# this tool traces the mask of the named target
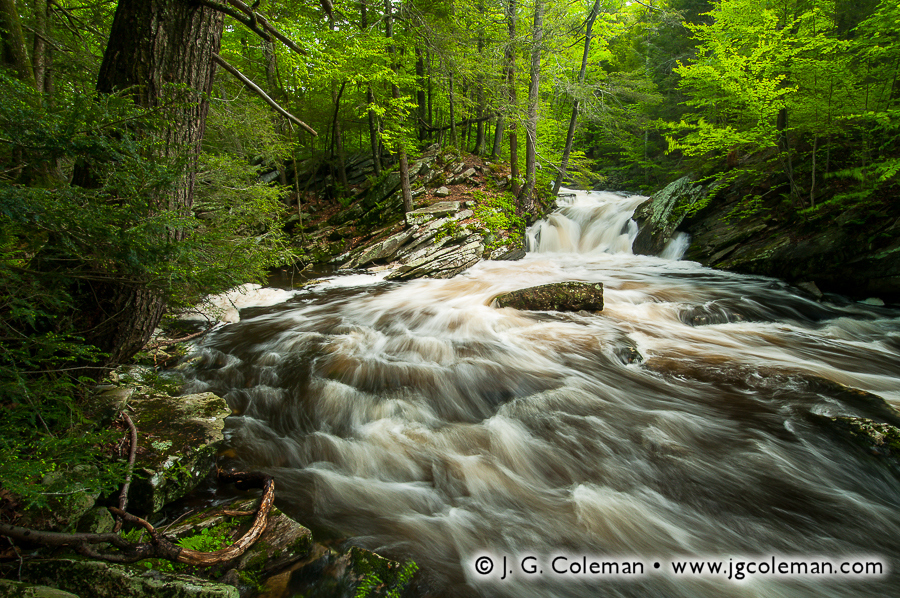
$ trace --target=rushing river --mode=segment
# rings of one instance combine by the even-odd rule
[[[717,271],[674,259],[632,255],[630,247],[637,230],[630,216],[643,197],[580,192],[528,232],[531,250],[521,262],[484,262],[452,279],[392,283],[376,275],[339,276],[301,289],[280,305],[242,309],[240,322],[223,327],[203,341],[201,362],[189,389],[220,392],[242,416],[229,418],[229,442],[246,466],[271,472],[278,481],[278,505],[301,520],[389,556],[414,559],[420,566],[419,589],[436,596],[817,597],[900,596],[900,478],[861,449],[834,436],[810,414],[878,417],[878,406],[845,386],[873,393],[900,407],[900,311],[833,299],[820,302],[777,280]],[[606,308],[600,313],[523,312],[489,305],[497,294],[525,287],[568,280],[604,283]],[[800,575],[799,562],[882,563],[883,576],[821,577]],[[751,559],[790,573],[727,580],[727,570]],[[675,575],[673,567],[690,559],[723,562],[722,575]],[[574,574],[571,569],[612,560],[624,563],[618,577]],[[667,249],[667,257],[677,257],[683,242]]]

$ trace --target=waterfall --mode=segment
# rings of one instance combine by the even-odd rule
[[[673,566],[688,557],[734,565],[742,559],[817,559],[900,562],[900,479],[870,454],[833,434],[820,416],[881,417],[885,412],[870,392],[900,406],[900,311],[884,307],[817,302],[780,281],[713,270],[674,259],[683,251],[684,241],[675,239],[663,258],[631,254],[636,229],[630,215],[644,197],[579,192],[562,200],[559,210],[527,231],[531,252],[518,262],[483,262],[452,279],[387,282],[377,277],[333,278],[294,291],[284,303],[241,310],[241,321],[212,332],[202,341],[186,392],[209,390],[223,395],[238,414],[226,420],[227,441],[246,468],[268,470],[277,480],[279,507],[302,521],[390,557],[415,559],[420,567],[421,585],[433,596],[767,598],[861,598],[896,595],[898,575],[841,579],[808,575],[757,576],[740,584],[721,575],[677,575]],[[604,283],[605,309],[598,313],[527,312],[489,307],[498,293],[567,279]],[[643,576],[598,577],[551,574],[553,557],[569,564],[611,559],[646,564]],[[545,575],[526,573],[524,563],[540,563]],[[503,558],[514,572],[501,580]]]

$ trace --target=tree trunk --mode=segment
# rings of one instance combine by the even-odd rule
[[[146,108],[153,108],[173,99],[190,100],[179,102],[171,110],[159,158],[170,159],[187,152],[188,164],[184,174],[171,191],[152,198],[155,209],[187,213],[191,210],[196,173],[196,162],[205,128],[208,105],[207,99],[212,87],[215,68],[212,57],[219,49],[223,25],[223,15],[213,9],[178,0],[120,0],[114,17],[109,40],[100,69],[97,90],[102,93],[128,90],[135,102]],[[85,339],[109,355],[107,362],[113,364],[127,359],[143,347],[156,327],[165,309],[165,291],[141,283],[110,280],[81,290],[78,298],[87,320]],[[175,243],[185,239],[185,230],[169,231],[169,241]],[[184,98],[184,90],[172,89],[173,84],[183,86],[191,97]],[[110,271],[110,277],[114,279],[117,273]]]
[[[417,86],[416,90],[417,104],[417,113],[418,121],[417,125],[418,131],[418,139],[423,142],[427,134],[427,102],[426,93],[424,53],[420,46],[415,46],[416,66],[415,64]]]
[[[539,89],[541,70],[541,51],[543,28],[543,20],[544,0],[536,0],[534,10],[534,20],[531,61],[528,112],[526,124],[526,184],[519,196],[519,203],[522,210],[527,212],[532,210],[534,205],[534,192],[536,177],[537,116],[539,99]]]
[[[476,118],[481,119],[484,114],[485,95],[484,88],[484,79],[482,74],[479,74],[476,82],[477,92],[477,99]],[[485,126],[483,120],[477,120],[477,126],[475,147],[473,153],[480,156],[484,151],[485,139]],[[478,40],[478,46],[479,60],[483,61],[485,42],[484,27],[479,27]],[[482,23],[484,19],[484,3],[480,1],[477,6]]]
[[[0,57],[0,65],[9,67],[15,72],[18,79],[23,82],[35,86],[34,74],[27,51],[15,0],[0,0],[0,49],[3,53]]]
[[[455,120],[455,100],[454,79],[452,69],[449,74],[449,107],[450,129],[450,143],[455,149],[459,146],[458,141],[457,128]]]
[[[568,163],[572,147],[580,102],[576,96],[573,104],[572,113],[569,124],[566,140],[558,174],[551,194],[555,197],[558,193],[562,183],[566,175]],[[592,27],[600,11],[601,0],[596,0],[586,22],[586,29],[584,49],[578,80],[578,86],[581,87],[584,83],[592,35]]]
[[[374,103],[374,94],[372,90],[371,84],[367,84],[366,98],[367,104],[370,108],[367,112],[368,125],[369,131],[369,137],[375,173],[376,177],[380,177],[382,171],[381,156],[380,147],[381,149],[380,132],[377,116],[371,107]],[[360,1],[360,8],[361,26],[363,30],[368,29],[367,0]]]
[[[405,148],[402,143],[397,143],[397,150],[399,157],[399,167],[401,178],[401,187],[403,200],[404,212],[412,211],[412,198],[407,156]],[[386,37],[390,40],[393,36],[393,28],[392,7],[391,0],[385,0],[385,17]],[[396,73],[399,69],[399,65],[395,61],[395,49],[392,43],[389,47],[389,52],[392,58],[392,68]],[[392,97],[396,100],[400,100],[400,91],[396,83],[392,83]]]
[[[502,116],[498,116],[496,119],[493,144],[491,155],[493,159],[499,158],[501,151],[502,138],[505,130],[505,121]]]
[[[515,77],[516,14],[516,0],[508,0],[506,4],[506,14],[508,33],[508,43],[505,57],[506,61],[507,87],[509,106],[511,116],[508,124],[510,146],[511,192],[518,197],[519,191],[518,146],[516,113],[517,105]]]
[[[38,92],[46,93],[46,85],[45,85],[47,69],[48,53],[48,47],[43,36],[46,36],[48,9],[48,4],[47,0],[37,0],[34,5],[35,23],[34,41],[33,46],[32,59],[35,82],[35,87]]]

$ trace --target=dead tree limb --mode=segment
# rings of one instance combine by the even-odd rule
[[[318,136],[317,132],[305,123],[289,113],[268,96],[265,92],[233,66],[228,63],[217,54],[213,54],[213,60],[227,71],[238,79],[249,89],[256,94],[281,115],[293,122],[310,133],[314,136]]]
[[[71,547],[87,557],[118,563],[130,563],[149,558],[159,558],[195,566],[212,566],[237,558],[256,542],[265,530],[268,516],[274,504],[274,479],[267,475],[259,473],[237,473],[219,471],[221,481],[234,483],[238,488],[263,487],[263,494],[254,520],[249,530],[231,546],[215,552],[202,552],[183,549],[158,532],[149,522],[112,506],[110,511],[128,522],[143,527],[150,535],[150,542],[135,544],[127,541],[117,533],[95,534],[89,533],[73,534],[39,531],[0,522],[0,535],[25,542],[57,547]],[[117,553],[98,552],[90,545],[108,543],[119,549]]]
[[[143,350],[149,351],[168,346],[195,339],[208,333],[212,329],[212,325],[206,329],[200,331],[177,339],[169,339],[152,343],[145,346]]]
[[[136,456],[136,452],[138,441],[136,428],[128,414],[123,411],[122,416],[129,428],[130,432],[130,449],[128,467],[124,483],[119,497],[118,508],[123,511],[126,509],[127,505],[129,488],[132,480],[133,473]],[[114,527],[113,531],[117,532],[122,528],[123,520],[119,518]]]

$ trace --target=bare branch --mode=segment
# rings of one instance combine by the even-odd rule
[[[138,442],[137,433],[137,429],[128,414],[123,411],[122,416],[129,427],[130,431],[130,450],[128,468],[124,484],[120,493],[118,507],[120,510],[124,511],[127,505],[128,497],[128,493],[132,479],[136,455],[136,451]],[[113,531],[118,532],[122,526],[123,520],[120,518],[116,523]]]
[[[259,28],[252,18],[246,16],[228,6],[212,0],[193,0],[199,4],[211,8],[229,16],[242,23],[258,35],[267,41],[271,41],[270,37],[266,32]]]
[[[308,55],[305,51],[284,35],[268,22],[265,18],[243,2],[239,0],[227,0],[229,4],[239,9],[253,19],[269,33],[284,44],[290,49],[296,53],[304,56]]]
[[[223,59],[218,54],[213,54],[214,61],[239,80],[249,89],[255,93],[271,107],[290,121],[296,124],[310,133],[314,136],[318,136],[317,132],[308,125],[285,110],[272,99],[260,88],[238,70]]]

